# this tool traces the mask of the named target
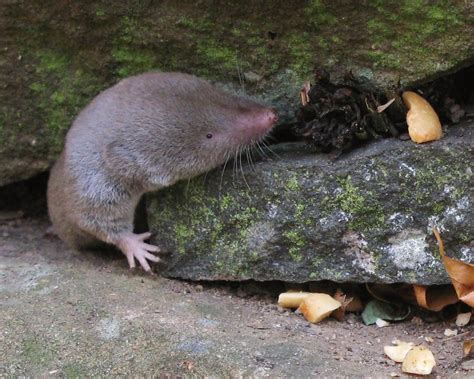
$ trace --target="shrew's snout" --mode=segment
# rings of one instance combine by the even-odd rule
[[[269,130],[270,129],[277,123],[278,119],[278,115],[275,109],[273,108],[266,108],[262,111],[259,111],[254,117],[255,126],[259,129]]]
[[[278,114],[276,110],[277,109],[271,108],[268,112],[268,116],[269,122],[273,125],[277,123],[279,118]]]

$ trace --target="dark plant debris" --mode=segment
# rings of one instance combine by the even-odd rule
[[[407,110],[400,96],[403,90],[397,91],[391,96],[379,91],[369,91],[348,72],[341,84],[332,83],[329,71],[323,68],[315,68],[313,82],[304,84],[300,94],[301,105],[297,113],[297,122],[294,128],[294,133],[300,138],[306,140],[324,152],[331,152],[338,155],[371,140],[389,137],[402,137],[407,133],[406,114]],[[473,88],[468,83],[474,83],[474,65],[465,69],[415,88],[406,88],[419,93],[429,101],[437,112],[444,125],[458,123],[462,118],[470,116],[473,111],[469,109],[474,103],[474,95]]]

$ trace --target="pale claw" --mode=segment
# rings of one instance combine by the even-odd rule
[[[123,236],[119,241],[118,246],[126,257],[130,268],[134,268],[136,266],[135,259],[139,262],[142,268],[147,272],[152,272],[148,261],[159,262],[160,258],[150,253],[153,252],[155,253],[160,251],[159,247],[143,242],[151,236],[151,233],[147,232],[148,233],[136,234],[129,233]]]

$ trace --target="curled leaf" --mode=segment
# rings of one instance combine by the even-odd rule
[[[312,293],[308,292],[288,291],[280,294],[278,300],[278,305],[284,308],[298,308],[302,302],[307,296],[312,295]]]
[[[436,113],[428,101],[416,93],[411,91],[407,91],[402,94],[403,101],[409,110],[406,118],[408,126],[408,131],[411,139],[417,143],[422,143],[440,139],[442,136],[442,130],[440,121]]]
[[[459,301],[456,293],[454,289],[451,285],[445,286],[430,286],[430,287],[418,285],[413,285],[413,289],[418,305],[426,309],[433,311],[439,311],[443,309],[446,305],[454,304]]]
[[[365,324],[368,325],[375,324],[377,319],[380,319],[392,321],[397,321],[405,319],[410,313],[410,307],[403,305],[397,305],[384,302],[377,300],[371,300],[366,306],[362,314],[362,318]]]
[[[474,355],[474,339],[468,339],[470,340],[465,340],[463,343],[463,352],[465,357],[469,356],[470,355]]]
[[[397,98],[393,98],[386,103],[377,107],[377,112],[380,113],[381,113],[389,107],[396,99]]]
[[[355,296],[356,297],[348,297],[339,287],[333,297],[341,303],[341,307],[336,310],[332,313],[333,317],[341,321],[343,320],[346,312],[361,312],[363,309],[362,303],[359,297]]]
[[[472,314],[471,312],[467,312],[465,313],[461,313],[457,315],[456,322],[456,326],[461,327],[463,327],[469,324]]]
[[[330,296],[326,294],[318,294],[314,293],[307,297],[303,301],[298,309],[308,321],[312,323],[316,323],[322,320],[327,317],[335,310],[341,307],[341,303]]]
[[[392,342],[397,346],[385,346],[384,349],[384,353],[392,360],[399,363],[403,362],[408,352],[413,348],[414,344],[410,342],[409,343],[397,340]]]
[[[301,104],[303,107],[307,105],[310,101],[309,95],[309,91],[311,86],[309,81],[304,83],[300,91],[300,98]]]
[[[402,371],[407,373],[421,375],[427,375],[431,374],[433,368],[436,364],[435,358],[432,353],[427,347],[423,346],[416,346],[409,350],[406,356],[403,361],[402,366]]]
[[[459,299],[474,308],[474,264],[467,263],[445,256],[444,244],[437,229],[433,229],[433,232],[438,242],[439,250],[441,256],[446,270],[451,279],[454,288]]]

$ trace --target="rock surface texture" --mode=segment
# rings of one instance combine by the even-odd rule
[[[244,164],[243,171],[226,170],[223,174],[218,171],[154,194],[149,200],[149,220],[159,245],[173,252],[165,276],[197,280],[279,280],[297,282],[327,279],[339,281],[434,284],[449,283],[431,229],[435,226],[440,230],[449,256],[474,263],[473,237],[474,233],[474,181],[472,164],[474,156],[474,135],[472,126],[451,128],[442,140],[424,145],[393,139],[379,141],[333,161],[327,156],[304,150],[301,145],[277,146],[278,159],[255,162],[253,167]]]
[[[279,108],[281,120],[289,120],[293,116],[301,84],[310,78],[315,64],[328,66],[336,78],[348,71],[368,85],[390,92],[400,81],[403,87],[431,79],[474,62],[474,7],[465,1],[427,3],[422,1],[325,2],[318,0],[305,1],[239,2],[217,3],[211,0],[195,1],[86,1],[3,0],[0,4],[0,185],[28,178],[49,168],[62,146],[64,136],[72,120],[82,107],[100,91],[124,77],[150,70],[185,71],[219,82],[231,89],[243,90],[250,95],[259,97]]]

